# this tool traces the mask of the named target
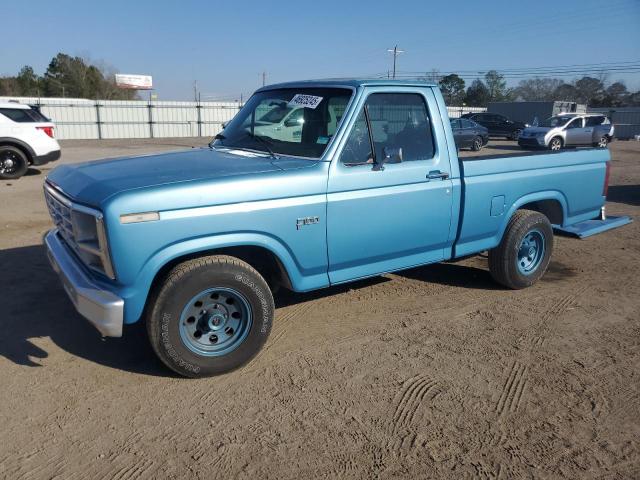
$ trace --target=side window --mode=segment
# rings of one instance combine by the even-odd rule
[[[566,128],[569,129],[583,128],[582,127],[582,119],[580,118],[576,118],[569,123]]]
[[[468,129],[473,128],[475,128],[475,124],[472,122],[468,120],[461,120],[462,124],[462,128]]]
[[[596,116],[598,117],[587,117],[585,126],[588,127],[596,126],[600,125],[604,123],[604,117]]]
[[[373,156],[371,150],[375,151],[376,158],[384,158],[384,148],[402,148],[403,156],[403,161],[426,160],[432,158],[435,150],[431,124],[424,98],[420,94],[402,93],[377,93],[369,96],[365,104],[368,114],[368,124],[364,109],[359,115],[341,155],[341,161],[347,165],[352,165],[373,162]],[[373,141],[373,150],[370,144],[370,136]]]
[[[364,164],[373,162],[373,158],[369,134],[369,130],[363,109],[358,116],[352,129],[347,141],[341,154],[340,161],[349,166]]]
[[[453,119],[449,122],[451,123],[451,128],[454,130],[460,129],[461,127],[461,122],[464,122],[464,120],[457,119]]]
[[[30,115],[31,111],[27,109],[7,108],[0,109],[0,113],[15,122],[24,123],[37,121]]]

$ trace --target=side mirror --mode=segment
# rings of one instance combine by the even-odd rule
[[[384,147],[383,150],[384,159],[384,163],[395,162],[393,161],[402,162],[403,158],[403,152],[401,147]]]
[[[379,171],[384,170],[384,164],[392,162],[394,163],[398,162],[402,162],[403,158],[402,147],[383,147],[383,158],[379,159],[376,158],[376,162],[373,168],[374,171]]]
[[[221,125],[222,129],[225,129],[229,122],[223,122]]]

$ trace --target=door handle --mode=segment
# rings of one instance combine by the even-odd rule
[[[449,174],[446,172],[442,172],[438,170],[436,170],[428,173],[426,177],[429,180],[436,179],[440,179],[445,180],[449,178]]]

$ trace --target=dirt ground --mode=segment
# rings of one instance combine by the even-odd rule
[[[522,291],[506,291],[491,281],[485,256],[411,270],[311,294],[280,294],[273,331],[265,349],[246,367],[225,376],[195,381],[175,377],[154,358],[141,323],[126,328],[124,338],[103,340],[74,310],[45,257],[40,237],[51,226],[40,191],[49,165],[17,181],[0,181],[0,477],[45,479],[222,478],[454,478],[505,479],[517,478],[640,479],[640,142],[616,142],[611,145],[613,164],[607,213],[632,215],[636,222],[621,229],[584,240],[558,237],[550,270],[538,285]],[[200,139],[150,141],[64,141],[62,162],[161,151],[207,143]],[[492,141],[497,152],[517,149],[508,142]]]

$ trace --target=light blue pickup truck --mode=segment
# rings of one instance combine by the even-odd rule
[[[514,290],[532,285],[545,273],[553,248],[553,228],[579,228],[602,217],[608,180],[609,149],[595,149],[459,159],[443,99],[437,87],[428,83],[380,80],[331,80],[287,83],[260,88],[207,148],[59,166],[49,174],[44,186],[46,201],[55,226],[44,238],[50,260],[77,309],[105,336],[122,336],[123,326],[144,319],[154,351],[167,366],[184,376],[199,377],[230,371],[251,359],[267,341],[274,315],[273,291],[282,286],[295,291],[309,291],[389,272],[489,251],[489,269],[497,282]],[[296,136],[277,125],[291,116],[298,123]],[[607,226],[598,225],[589,228],[603,231]]]

